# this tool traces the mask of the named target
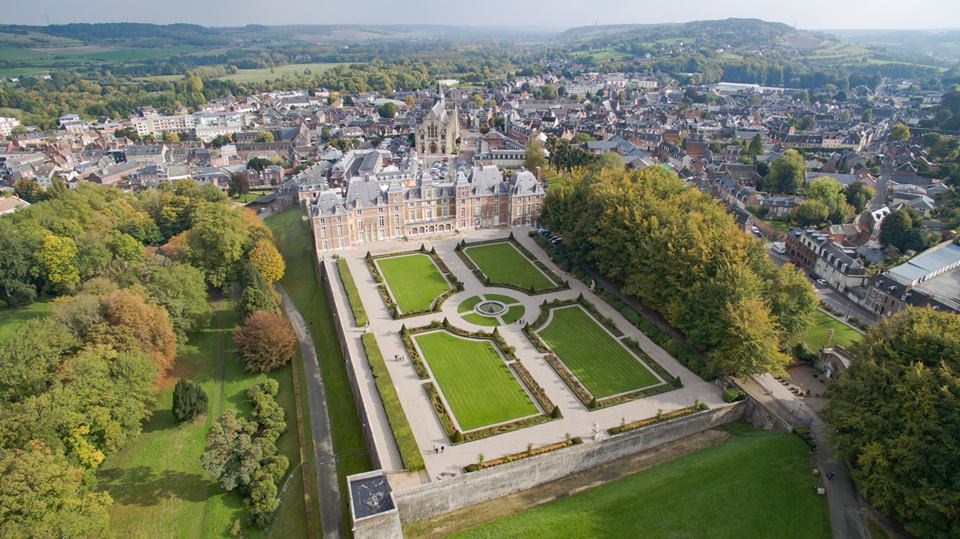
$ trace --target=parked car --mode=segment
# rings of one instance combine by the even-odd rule
[[[827,281],[821,278],[817,278],[819,279],[816,279],[817,284],[821,285],[822,286],[826,286],[828,285]]]

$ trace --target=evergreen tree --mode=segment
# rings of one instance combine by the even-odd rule
[[[185,421],[206,413],[208,406],[208,397],[204,390],[198,385],[194,384],[183,379],[180,379],[175,386],[173,396],[172,412],[177,421]]]

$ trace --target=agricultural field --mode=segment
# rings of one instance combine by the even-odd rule
[[[315,75],[339,65],[346,65],[339,63],[312,63],[310,64],[289,64],[266,68],[250,69],[239,69],[237,73],[221,76],[216,78],[223,80],[228,80],[240,83],[263,82],[288,77],[303,76],[308,72]]]
[[[504,284],[511,285],[524,290],[532,289],[536,291],[554,288],[558,285],[552,281],[529,260],[509,241],[470,246],[464,248],[464,252],[494,284]]]
[[[847,347],[860,340],[861,335],[857,330],[817,309],[812,323],[800,337],[800,341],[806,344],[810,351],[817,352],[828,344],[836,345]],[[833,329],[833,335],[831,340],[828,332]]]
[[[579,305],[553,309],[548,324],[537,332],[562,361],[593,396],[598,399],[655,385],[660,382],[650,370],[644,365]]]
[[[732,425],[733,437],[724,442],[624,478],[480,526],[453,536],[467,538],[504,537],[568,538],[575,537],[638,537],[657,538],[694,537],[729,538],[754,537],[831,538],[831,531],[826,498],[815,495],[817,480],[811,473],[809,450],[799,438],[791,434],[762,432],[742,425]]]
[[[490,341],[464,338],[444,331],[437,331],[415,335],[413,339],[420,350],[461,429],[467,431],[490,425],[537,414],[538,410],[494,346]]]
[[[375,262],[387,284],[390,292],[401,312],[405,313],[422,311],[430,308],[435,299],[450,289],[450,285],[429,255],[419,253],[378,259]]]

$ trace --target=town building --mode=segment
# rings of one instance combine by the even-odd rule
[[[934,309],[960,313],[960,246],[952,242],[944,242],[921,253],[904,263],[879,274],[871,280],[864,303],[866,307],[879,315],[891,316],[909,306],[923,307],[928,306]]]
[[[460,136],[458,113],[456,105],[449,109],[442,93],[440,98],[425,114],[416,128],[415,135],[416,148],[421,155],[440,156],[450,156],[455,154]]]

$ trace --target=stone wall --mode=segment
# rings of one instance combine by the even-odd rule
[[[395,493],[395,497],[402,521],[406,523],[430,518],[476,504],[524,490],[642,451],[740,419],[756,418],[767,424],[773,423],[753,401],[746,400],[729,405],[658,423],[596,442],[590,442],[537,456],[520,460]]]
[[[370,423],[366,409],[358,384],[355,371],[355,362],[359,360],[353,357],[347,344],[343,327],[344,322],[349,325],[350,321],[341,321],[335,298],[336,297],[331,280],[335,278],[332,274],[337,272],[329,270],[330,266],[318,257],[315,266],[319,278],[324,284],[331,310],[333,314],[339,345],[347,365],[347,371],[356,408],[361,422],[362,430],[373,469],[377,469],[381,467],[377,446],[370,428]]]

